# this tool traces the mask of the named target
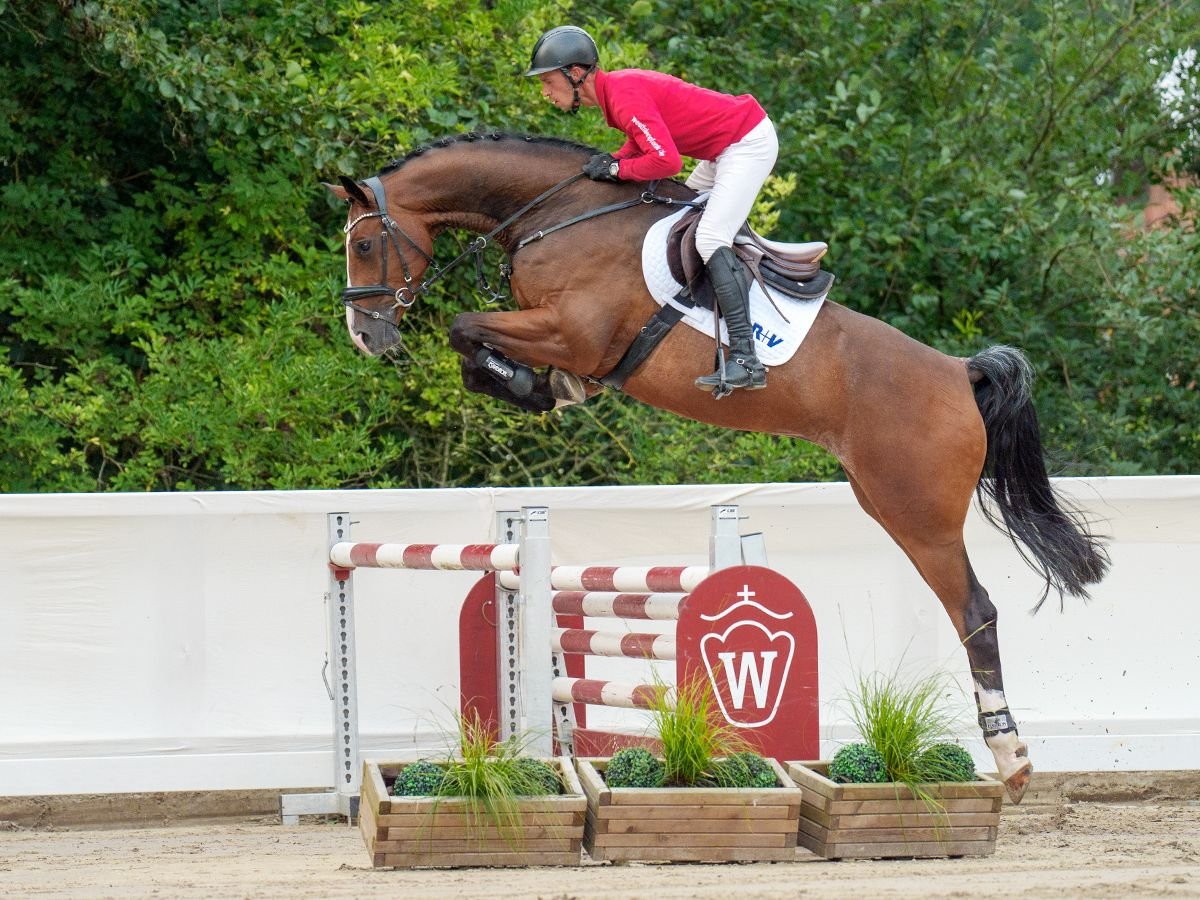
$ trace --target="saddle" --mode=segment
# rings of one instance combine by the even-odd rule
[[[781,243],[762,238],[745,223],[735,238],[733,248],[735,254],[755,280],[769,293],[768,288],[801,300],[810,300],[825,296],[836,276],[820,268],[820,261],[829,248],[825,242]],[[692,304],[707,309],[714,309],[714,300],[704,264],[695,245],[695,231],[704,208],[698,207],[683,216],[672,228],[667,238],[667,261],[672,276],[690,296]]]

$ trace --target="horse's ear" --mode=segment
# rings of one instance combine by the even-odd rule
[[[371,202],[360,186],[354,180],[344,176],[339,176],[340,186],[327,183],[322,183],[332,194],[342,200],[356,202],[364,206],[370,206]]]

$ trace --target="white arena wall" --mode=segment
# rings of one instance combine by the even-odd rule
[[[0,795],[319,787],[332,781],[331,710],[322,675],[326,644],[327,512],[351,512],[354,540],[456,543],[488,542],[497,510],[547,505],[556,564],[707,564],[710,505],[739,504],[745,533],[763,531],[771,565],[799,585],[814,609],[819,630],[823,752],[852,737],[844,703],[845,691],[859,673],[948,671],[958,682],[946,701],[963,714],[961,733],[984,770],[992,766],[974,725],[966,658],[943,611],[900,551],[857,506],[846,483],[644,487],[0,496]],[[1112,573],[1087,604],[1070,598],[1060,613],[1056,598],[1031,617],[1041,585],[1004,537],[972,512],[967,540],[974,567],[997,606],[1008,697],[1038,771],[1195,769],[1200,753],[1200,599],[1195,566],[1200,553],[1200,476],[1061,480],[1057,484],[1111,536]],[[358,625],[359,707],[365,753],[403,757],[441,750],[457,694],[457,607],[478,576],[472,573],[359,570],[355,576]],[[638,681],[649,676],[648,662],[595,659],[588,675]],[[641,727],[637,712],[594,709],[591,722]]]

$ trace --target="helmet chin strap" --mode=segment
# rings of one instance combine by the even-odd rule
[[[565,78],[572,87],[573,93],[573,102],[569,114],[577,114],[581,105],[581,99],[579,91],[579,87],[585,82],[588,76],[596,67],[590,65],[579,79],[572,78],[570,67],[563,66],[560,71],[564,74]]]

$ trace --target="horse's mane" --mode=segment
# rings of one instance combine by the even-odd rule
[[[518,141],[524,144],[562,149],[582,153],[597,153],[596,149],[583,144],[562,138],[534,135],[514,134],[497,131],[483,132],[472,131],[444,137],[409,151],[406,155],[393,160],[377,173],[381,176],[397,170],[412,159],[434,150],[458,144],[485,141],[499,142],[504,141]]]

